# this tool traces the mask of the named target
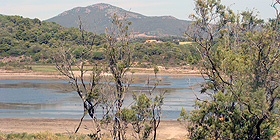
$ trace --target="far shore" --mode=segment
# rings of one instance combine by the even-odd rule
[[[0,69],[0,80],[9,79],[40,79],[45,80],[60,79],[65,77],[58,72],[54,72],[34,71],[21,71],[19,70],[11,71]],[[157,75],[161,76],[162,75],[166,75],[172,78],[201,78],[202,76],[199,72],[199,70],[195,70],[178,68],[172,68],[168,69],[160,69],[160,70]],[[132,74],[136,77],[151,76],[153,76],[153,69],[149,68],[131,68],[131,70],[135,72]],[[89,78],[90,74],[88,73],[84,76],[88,76]],[[105,73],[105,75],[110,75],[109,73]],[[80,72],[76,71],[77,74]]]
[[[52,133],[71,134],[73,134],[80,120],[78,119],[61,119],[39,118],[0,118],[0,132],[3,133],[24,133],[22,132],[31,133],[36,133],[43,132],[47,131]],[[180,122],[173,120],[162,120],[158,128],[157,134],[157,139],[162,140],[172,139],[173,140],[186,140],[187,138],[187,134],[188,134],[186,129]],[[80,134],[91,134],[92,132],[92,121],[89,119],[85,119],[82,124],[81,127],[78,132]],[[127,132],[127,137],[133,139],[132,135],[131,135],[133,131],[131,126],[129,126]],[[104,134],[107,136],[110,136],[110,132],[109,132],[106,127],[105,129],[100,132]]]

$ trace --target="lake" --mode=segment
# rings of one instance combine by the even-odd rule
[[[67,82],[63,80],[41,80],[19,79],[10,79],[8,80],[0,80],[0,117],[42,118],[80,118],[83,113],[83,108],[81,100],[76,93],[70,90],[71,88]],[[157,86],[157,90],[160,91],[167,89],[167,93],[165,95],[163,108],[162,113],[162,119],[167,120],[176,120],[179,116],[180,112],[183,106],[187,111],[192,111],[195,97],[195,94],[201,98],[205,98],[205,96],[199,93],[200,89],[200,84],[205,81],[201,78],[189,78],[181,76],[173,77],[175,76],[160,76],[161,80],[162,79],[159,86]],[[138,83],[131,84],[130,91],[138,92],[145,89],[144,88],[147,77],[142,76],[137,78]],[[128,93],[126,97],[124,106],[128,106],[132,101],[132,96]],[[102,113],[101,111],[97,111],[97,115]]]

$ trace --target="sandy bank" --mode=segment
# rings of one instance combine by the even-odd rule
[[[0,69],[0,79],[43,79],[45,80],[60,79],[65,77],[59,74],[61,73],[55,72],[36,72],[30,71],[18,72],[4,70]],[[181,77],[188,78],[199,78],[202,76],[201,75],[198,70],[183,69],[175,68],[173,69],[169,69],[167,70],[163,69],[159,71],[158,75],[167,75],[171,77],[169,78],[183,78]],[[132,68],[133,72],[134,71],[136,72],[133,74],[135,77],[144,76],[154,76],[153,71],[152,69],[144,68]],[[88,73],[87,73],[84,75],[88,77],[91,75]],[[78,70],[77,72],[76,70],[75,74],[79,74]],[[106,73],[105,75],[111,75],[107,73]]]
[[[79,119],[56,119],[36,118],[0,118],[0,132],[7,133],[23,133],[21,132],[34,133],[48,131],[53,133],[72,134],[73,134],[75,129],[79,123]],[[170,120],[170,121],[166,120],[162,120],[158,129],[158,139],[174,139],[183,140],[187,139],[186,136],[187,132],[185,128],[177,121]],[[81,129],[80,127],[79,133],[85,134],[89,134],[91,133],[92,123],[89,119],[86,119],[82,124]],[[128,134],[131,134],[132,129],[129,126]]]

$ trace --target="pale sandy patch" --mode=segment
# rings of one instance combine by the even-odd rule
[[[0,132],[5,133],[20,133],[24,132],[31,133],[35,133],[47,131],[54,133],[71,134],[73,134],[79,122],[79,119],[58,119],[38,118],[0,118]],[[187,139],[187,132],[185,128],[177,121],[173,120],[162,120],[158,128],[158,132],[157,139],[162,140],[172,139],[175,140],[183,140]],[[80,134],[88,134],[92,133],[92,123],[89,119],[85,119],[79,131]],[[131,126],[128,129],[127,134],[131,134],[132,131]],[[106,135],[110,135],[108,131],[102,130]],[[134,137],[128,135],[132,140],[133,138]]]

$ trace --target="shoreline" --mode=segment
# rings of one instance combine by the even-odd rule
[[[47,131],[53,133],[70,134],[74,134],[75,129],[79,123],[80,119],[74,119],[62,118],[58,119],[42,118],[1,118],[0,116],[0,132],[3,133],[24,133],[22,132],[31,133],[36,133],[43,132]],[[183,125],[179,122],[175,120],[161,120],[160,124],[157,131],[158,134],[157,139],[164,139],[183,140],[187,139],[187,131]],[[91,128],[92,130],[92,121],[89,119],[84,119],[84,120],[78,132],[80,134],[88,134],[92,133]],[[127,130],[128,138],[131,137],[132,131],[133,131],[131,126],[129,126]],[[104,129],[104,130],[100,131],[106,135],[110,135],[109,131]]]
[[[48,80],[61,79],[66,77],[57,72],[43,72],[25,71],[21,72],[15,71],[9,71],[0,69],[0,80],[15,79],[41,79]],[[161,71],[156,75],[161,76],[168,76],[172,78],[202,78],[202,76],[199,72],[198,74],[198,70],[191,71],[189,70],[179,71],[172,69],[174,70],[165,71]],[[134,77],[141,77],[145,76],[149,77],[150,76],[154,76],[153,71],[153,70],[143,68],[142,70],[133,74]],[[89,77],[89,73],[84,76]],[[103,75],[111,75],[107,73],[106,73]]]

